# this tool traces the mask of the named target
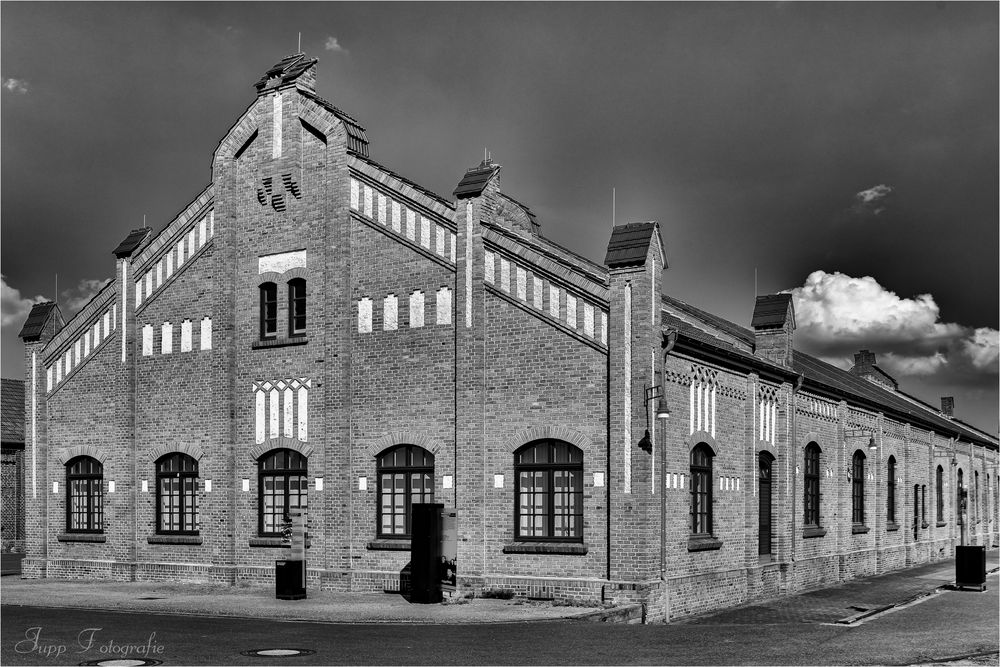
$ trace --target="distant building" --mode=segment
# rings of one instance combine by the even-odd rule
[[[500,166],[487,160],[462,175],[451,197],[439,196],[374,161],[363,126],[314,92],[316,61],[297,53],[280,61],[256,83],[257,97],[214,149],[212,182],[159,233],[137,229],[115,248],[115,278],[65,325],[54,304],[36,304],[24,328],[29,438],[27,576],[271,584],[286,514],[298,508],[308,512],[310,586],[338,590],[398,590],[410,559],[410,510],[414,503],[436,501],[457,513],[457,584],[459,591],[510,590],[521,596],[617,603],[643,601],[650,620],[674,617],[948,557],[957,543],[996,544],[998,439],[908,396],[865,354],[855,372],[842,371],[794,349],[795,313],[789,295],[758,296],[748,329],[681,302],[661,280],[669,252],[657,222],[616,225],[601,264],[547,240],[533,211],[500,189]]]
[[[2,450],[0,450],[0,537],[3,551],[23,551],[25,530],[24,479],[24,409],[25,401],[24,382],[20,380],[3,378],[0,387],[0,432],[2,436]]]

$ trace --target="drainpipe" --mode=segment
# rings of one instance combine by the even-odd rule
[[[667,427],[664,419],[660,440],[661,446],[660,471],[660,578],[662,583],[665,611],[665,621],[669,622],[670,611],[669,606],[669,599],[666,588],[665,579],[665,539],[666,505],[665,491]],[[663,348],[663,362],[661,368],[661,400],[665,400],[666,375],[667,357],[675,346],[677,338],[677,331],[673,330],[665,336],[662,343]]]
[[[792,532],[790,561],[795,562],[797,535],[796,531],[797,501],[798,497],[797,490],[797,476],[795,469],[797,459],[796,420],[797,404],[796,399],[804,381],[804,374],[800,373],[796,379],[792,389],[791,404],[791,415],[790,422],[791,426],[790,449],[791,460],[789,462],[789,467],[792,473],[792,506],[791,522]]]

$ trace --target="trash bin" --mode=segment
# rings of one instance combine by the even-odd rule
[[[306,560],[275,560],[275,593],[277,599],[292,600],[306,599]]]
[[[415,603],[430,604],[442,602],[441,573],[441,544],[443,503],[414,503],[412,507],[411,524],[411,576],[410,601]]]
[[[956,576],[955,585],[959,588],[975,588],[981,591],[985,591],[986,567],[986,559],[985,546],[956,546]]]

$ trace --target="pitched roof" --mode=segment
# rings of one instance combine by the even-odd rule
[[[604,263],[610,268],[617,268],[644,265],[649,247],[655,233],[658,233],[656,222],[641,222],[614,226]]]
[[[794,327],[794,308],[791,294],[772,294],[774,295],[756,296],[755,305],[751,325],[754,329],[761,327],[765,328],[780,327],[784,325],[791,309],[792,323]]]
[[[24,443],[24,415],[25,384],[23,380],[3,378],[0,382],[0,439],[4,443]]]
[[[900,391],[891,391],[803,352],[795,350],[791,370],[802,375],[810,388],[859,404],[865,404],[879,409],[889,416],[908,421],[940,433],[953,434],[997,449],[997,437],[955,419],[949,419],[941,415],[936,408]],[[753,341],[753,332],[695,307],[666,296],[662,301],[669,307],[674,307],[704,322],[705,328],[699,328],[680,318],[664,312],[663,324],[676,329],[684,337],[761,367],[788,373],[772,363],[710,333],[712,327],[743,341]]]
[[[138,229],[132,230],[120,244],[113,250],[113,254],[118,258],[129,257],[141,243],[145,240],[152,230],[148,227],[144,227]]]
[[[304,72],[314,65],[318,63],[317,59],[306,58],[305,54],[299,53],[286,56],[280,61],[265,72],[255,85],[258,90],[263,89],[271,78],[281,76],[282,83],[294,80]]]
[[[315,102],[338,118],[344,124],[348,137],[348,150],[367,158],[369,141],[367,137],[365,128],[354,118],[312,91],[300,89],[301,94]]]
[[[38,340],[49,316],[57,307],[55,302],[43,302],[34,304],[18,336],[26,341],[33,341]]]
[[[488,183],[501,169],[500,165],[496,165],[489,160],[484,160],[479,166],[469,169],[454,190],[453,195],[458,199],[464,199],[479,196],[483,191]]]

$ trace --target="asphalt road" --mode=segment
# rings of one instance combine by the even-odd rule
[[[474,664],[684,664],[688,665],[787,664],[885,665],[927,663],[993,652],[994,656],[976,659],[981,664],[997,664],[999,601],[993,576],[993,590],[982,593],[950,590],[910,606],[874,617],[855,627],[817,623],[800,618],[755,622],[749,614],[735,622],[723,615],[701,617],[697,622],[656,626],[594,624],[575,621],[480,625],[332,624],[112,612],[5,605],[0,610],[2,625],[0,656],[4,665],[75,665],[86,661],[137,656],[140,646],[165,665],[322,664],[406,664],[429,665]],[[297,648],[315,651],[307,656],[255,658],[241,652],[261,648]]]

